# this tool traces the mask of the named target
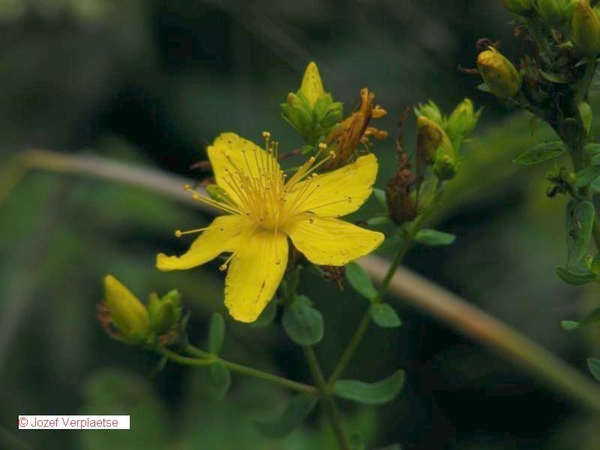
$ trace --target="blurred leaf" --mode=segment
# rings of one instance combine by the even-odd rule
[[[104,450],[108,448],[118,450],[128,450],[134,448],[141,448],[149,450],[162,450],[169,447],[165,413],[161,405],[147,380],[141,377],[121,371],[107,371],[98,373],[88,380],[84,394],[84,400],[80,414],[99,415],[120,415],[125,414],[131,416],[131,429],[125,432],[119,432],[102,430],[94,431],[90,430],[77,434],[83,450]]]
[[[534,165],[557,157],[563,154],[566,150],[564,143],[557,141],[555,142],[549,142],[536,145],[517,157],[513,162],[520,165]]]
[[[424,245],[431,246],[444,246],[452,244],[455,240],[456,236],[452,234],[446,233],[431,229],[421,229],[415,237],[415,240]]]
[[[387,216],[376,216],[367,220],[367,224],[371,226],[378,226],[385,225],[389,223],[390,223],[390,218]]]
[[[221,361],[217,361],[206,368],[207,376],[207,388],[211,395],[219,399],[223,398],[230,386],[231,382],[231,371]]]
[[[255,322],[250,323],[251,328],[262,328],[266,327],[272,323],[276,316],[278,303],[274,297],[267,305]]]
[[[588,363],[588,367],[590,371],[596,380],[600,382],[600,359],[592,358],[588,358],[587,363]]]
[[[370,307],[370,313],[373,320],[377,325],[383,328],[393,328],[401,326],[401,321],[397,313],[389,304],[385,303],[373,303]]]
[[[218,355],[219,351],[221,350],[224,339],[225,333],[225,323],[222,315],[218,313],[214,313],[212,316],[209,327],[209,340],[208,344],[210,354]]]
[[[342,398],[365,404],[374,405],[386,403],[394,399],[400,392],[404,384],[405,374],[403,370],[397,370],[394,374],[387,378],[378,382],[370,383],[354,380],[338,380],[334,386],[334,394]]]
[[[562,267],[557,267],[556,270],[557,275],[564,281],[569,284],[576,285],[580,285],[595,281],[597,280],[597,274],[588,273],[576,273]]]
[[[297,427],[298,427],[315,406],[317,402],[317,397],[309,394],[301,393],[291,399],[279,417],[272,421],[268,422],[264,422],[256,421],[255,424],[259,431],[265,435],[274,438],[280,438],[284,437],[293,431]]]
[[[359,264],[355,262],[351,262],[345,266],[345,274],[346,278],[353,289],[367,299],[371,301],[377,296],[377,291],[370,277]]]
[[[584,319],[579,322],[575,321],[565,320],[561,322],[561,325],[565,330],[570,331],[589,325],[600,322],[600,307],[593,310],[588,314],[586,315]]]
[[[402,237],[398,234],[393,234],[392,236],[386,237],[384,241],[377,249],[375,253],[382,256],[390,256],[395,255],[398,249],[402,243]]]
[[[380,447],[373,450],[402,450],[402,446],[400,444],[396,443],[384,447]]]
[[[311,306],[311,301],[305,296],[300,295],[296,298],[292,304],[285,306],[282,318],[282,326],[291,340],[300,345],[305,346],[314,345],[322,340],[324,332],[323,318],[320,312]]]
[[[592,165],[576,173],[577,178],[575,183],[575,187],[580,188],[591,184],[594,180],[600,176],[600,165]]]
[[[580,262],[587,253],[592,231],[593,222],[595,217],[595,210],[593,204],[589,201],[570,200],[567,205],[566,218],[567,244],[568,254],[567,267],[573,266]]]
[[[373,194],[380,206],[382,206],[387,213],[387,207],[386,194],[384,190],[382,189],[374,188],[373,190]]]

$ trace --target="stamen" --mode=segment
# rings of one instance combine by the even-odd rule
[[[174,233],[177,238],[181,238],[184,235],[202,232],[208,229],[210,227],[205,227],[186,231],[176,230],[175,233]]]

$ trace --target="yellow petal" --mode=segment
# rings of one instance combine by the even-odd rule
[[[277,160],[251,141],[242,138],[234,133],[224,133],[215,139],[213,145],[208,147],[207,152],[210,160],[217,184],[220,188],[224,189],[227,193],[236,203],[240,201],[239,190],[234,187],[239,184],[239,177],[247,177],[258,178],[261,172],[267,168],[278,171],[280,170]]]
[[[372,187],[376,178],[378,167],[377,160],[373,153],[359,158],[353,163],[336,170],[320,175],[315,178],[298,183],[287,196],[286,203],[294,213],[312,212],[318,216],[327,217],[337,217],[346,215],[359,209],[361,205],[365,202],[372,192]],[[304,186],[309,182],[311,186]],[[311,193],[307,198],[306,193]]]
[[[254,322],[274,295],[283,277],[288,259],[288,244],[286,234],[272,231],[261,230],[256,232],[241,246],[232,259],[226,279],[225,296],[225,303],[233,317],[237,320],[244,322]]]
[[[366,230],[355,225],[337,219],[316,217],[309,214],[305,214],[292,221],[282,230],[289,235],[295,247],[306,256],[308,260],[315,264],[322,265],[341,266],[368,254],[376,249],[382,242],[385,237],[382,233]]]
[[[188,251],[180,257],[172,256],[168,256],[162,253],[157,256],[157,261],[156,265],[159,270],[166,271],[188,269],[205,263],[213,259],[222,253],[235,251],[254,228],[254,224],[244,217],[236,215],[227,215],[216,218],[212,223],[193,243]]]
[[[301,85],[300,90],[306,97],[312,107],[319,98],[325,94],[322,82],[317,65],[314,62],[310,62],[307,67],[304,74]]]

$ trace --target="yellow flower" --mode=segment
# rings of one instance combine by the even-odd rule
[[[213,169],[217,185],[227,193],[219,201],[194,193],[193,198],[218,208],[227,214],[214,220],[194,242],[188,252],[179,257],[158,254],[156,268],[166,271],[191,268],[208,262],[222,253],[232,253],[220,270],[228,270],[225,288],[225,303],[234,319],[245,322],[254,322],[275,293],[283,277],[288,261],[288,240],[314,264],[340,266],[370,253],[380,245],[385,236],[337,219],[357,210],[371,194],[378,167],[376,159],[372,154],[358,158],[354,163],[332,172],[318,175],[314,171],[330,157],[324,158],[317,164],[317,157],[312,157],[289,178],[284,174],[277,161],[278,145],[270,141],[270,133],[263,133],[266,143],[265,150],[233,133],[223,133],[207,150]],[[327,147],[322,143],[321,151]]]

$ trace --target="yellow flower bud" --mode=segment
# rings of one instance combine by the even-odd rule
[[[575,7],[572,20],[572,40],[576,49],[581,55],[588,56],[595,56],[600,54],[600,20],[586,0],[579,0]]]
[[[173,290],[161,298],[160,298],[155,293],[151,294],[148,306],[148,314],[151,326],[154,332],[159,336],[172,330],[180,321],[182,309],[181,308],[181,295],[177,290]]]
[[[477,111],[474,110],[474,106],[471,100],[466,97],[455,109],[447,120],[445,129],[452,142],[459,143],[471,133],[475,127],[480,116],[481,110]]]
[[[304,74],[301,85],[300,90],[306,97],[311,107],[314,106],[318,99],[325,95],[323,84],[316,63],[310,62],[307,67]]]
[[[508,10],[516,14],[523,15],[527,14],[533,7],[533,0],[504,0],[505,5]]]
[[[520,91],[522,80],[519,73],[513,64],[494,48],[490,47],[489,49],[480,53],[477,59],[477,63],[480,74],[492,93],[499,98],[503,99],[513,97]]]
[[[422,177],[428,164],[433,163],[439,150],[453,160],[455,156],[453,148],[448,136],[444,130],[437,124],[430,119],[424,116],[420,116],[417,120],[417,152],[416,156],[417,176]]]
[[[145,342],[150,335],[151,332],[147,308],[137,299],[134,294],[115,278],[111,275],[107,275],[104,280],[104,303],[110,314],[110,320],[118,332],[115,336],[131,343],[140,344]]]

